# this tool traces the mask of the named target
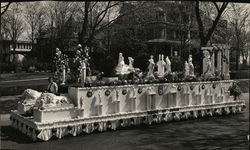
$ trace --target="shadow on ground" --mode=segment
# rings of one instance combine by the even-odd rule
[[[0,114],[5,114],[10,113],[11,110],[17,110],[18,105],[17,107],[18,100],[7,100],[5,101],[0,101]]]
[[[23,134],[14,128],[10,126],[1,126],[1,142],[7,141],[11,141],[22,144],[26,144],[33,143],[33,141],[28,137]]]

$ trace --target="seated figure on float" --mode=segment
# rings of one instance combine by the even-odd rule
[[[118,64],[115,69],[117,75],[121,75],[128,74],[132,71],[130,71],[131,67],[125,64],[123,54],[121,53],[119,53]],[[132,63],[132,59],[130,60],[131,62],[129,63]]]

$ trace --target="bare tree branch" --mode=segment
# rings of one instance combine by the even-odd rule
[[[98,3],[98,1],[96,1],[91,5],[91,9],[90,7],[89,12],[91,12]]]
[[[204,28],[203,23],[201,19],[200,11],[199,8],[200,10],[199,5],[199,1],[196,1],[195,8],[197,23],[198,23],[199,33],[200,39],[204,39]]]
[[[213,3],[216,8],[216,9],[218,13],[220,9],[217,3],[213,1]]]
[[[12,2],[8,2],[8,4],[4,6],[0,6],[2,7],[0,8],[4,10],[1,12],[1,16],[2,15],[7,11],[9,7]],[[0,3],[1,3],[1,2],[0,1]]]
[[[212,22],[212,25],[208,30],[206,35],[204,35],[204,28],[203,23],[201,19],[201,15],[199,11],[200,7],[199,9],[199,1],[196,1],[196,4],[195,9],[197,21],[199,30],[199,34],[201,43],[200,44],[201,46],[205,46],[207,44],[211,37],[222,15],[228,4],[228,2],[223,2],[222,7],[221,5],[220,9],[216,2],[213,3],[215,6],[217,10],[217,13],[215,18]]]

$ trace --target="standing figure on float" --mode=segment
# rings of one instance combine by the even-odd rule
[[[158,75],[159,77],[163,77],[165,73],[165,66],[166,64],[164,60],[164,55],[163,54],[161,55],[160,53],[159,57],[159,61],[157,62],[158,70]]]
[[[154,71],[155,63],[152,55],[151,54],[149,61],[148,71],[147,78],[151,78],[150,77],[154,78]]]
[[[194,71],[194,66],[192,62],[192,55],[189,55],[188,61],[189,71],[189,75],[191,76],[195,76]]]
[[[204,52],[204,58],[205,56],[204,60],[205,58],[205,68],[204,75],[205,79],[209,78],[213,76],[212,69],[212,65],[210,53],[207,51]]]
[[[165,62],[165,66],[166,70],[165,75],[172,73],[171,72],[171,62],[168,56],[167,55]]]

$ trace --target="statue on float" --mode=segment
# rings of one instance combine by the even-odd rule
[[[121,75],[128,74],[132,71],[130,71],[131,67],[125,64],[123,55],[124,54],[120,53],[119,52],[118,63],[115,69],[117,75]],[[132,63],[132,59],[130,59],[131,62],[129,63]]]
[[[165,73],[165,66],[166,64],[164,60],[164,55],[163,54],[161,55],[160,53],[159,58],[159,59],[157,63],[158,69],[158,75],[159,77],[163,77]]]
[[[63,54],[62,53],[59,48],[56,48],[56,53],[54,58],[54,62],[56,67],[55,78],[61,82],[61,84],[65,84],[66,80],[66,72],[69,72],[68,62],[69,60],[67,55]]]
[[[185,76],[189,76],[190,71],[189,70],[189,65],[187,61],[185,61]]]
[[[81,67],[80,74],[81,84],[83,85],[86,81],[86,75],[87,77],[86,72],[86,64],[83,60],[81,63],[80,69]]]
[[[128,67],[129,65],[129,70],[133,72],[135,71],[135,68],[133,67],[134,59],[132,57],[128,57],[129,63]]]
[[[125,65],[124,58],[122,53],[119,53],[118,64],[118,66],[123,67]]]
[[[205,70],[204,75],[205,79],[207,79],[214,76],[212,70],[212,65],[210,53],[207,51],[204,52],[205,65],[203,66],[205,66]]]
[[[149,61],[148,72],[146,78],[155,78],[154,75],[154,69],[155,65],[154,60],[152,55],[151,54]]]
[[[166,70],[165,75],[172,73],[171,72],[171,62],[168,56],[167,55],[165,62],[165,68]]]
[[[24,104],[29,104],[33,106],[33,107],[35,106],[39,108],[42,107],[48,107],[59,106],[65,104],[70,104],[72,103],[70,99],[66,96],[58,96],[52,93],[44,93],[31,89],[26,89],[23,93],[20,99],[20,102]]]
[[[188,61],[189,71],[189,76],[195,76],[194,71],[194,66],[192,62],[192,55],[189,55]]]
[[[88,47],[85,47],[83,51],[82,46],[81,44],[78,44],[78,46],[74,60],[74,64],[75,62],[76,66],[78,66],[74,73],[77,79],[77,82],[80,83],[80,81],[83,85],[84,84],[86,80],[86,76],[89,75],[91,75],[91,71],[89,61],[90,60],[89,51]]]

